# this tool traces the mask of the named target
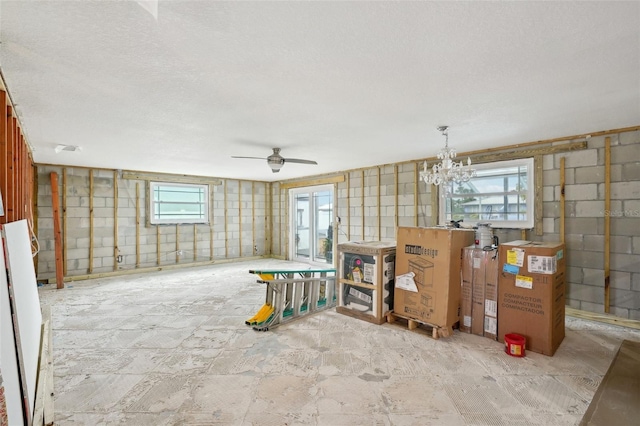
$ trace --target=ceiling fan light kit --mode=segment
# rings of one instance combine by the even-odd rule
[[[280,155],[281,148],[273,148],[273,154],[269,155],[266,159],[268,165],[273,173],[278,173],[285,163],[293,163],[306,164],[317,165],[317,161],[292,158],[285,158]],[[250,159],[256,159],[265,160],[265,158],[259,157],[233,156],[231,158]]]

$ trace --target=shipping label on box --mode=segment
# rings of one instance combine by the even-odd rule
[[[546,256],[528,255],[528,271],[531,273],[555,274],[557,270],[557,256]]]

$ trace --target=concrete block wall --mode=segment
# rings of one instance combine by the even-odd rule
[[[567,248],[567,305],[577,309],[600,313],[604,313],[604,278],[605,216],[610,218],[610,313],[617,317],[640,320],[640,131],[633,131],[609,135],[611,148],[611,208],[605,211],[605,136],[591,137],[587,143],[587,149],[574,152],[544,156],[543,162],[544,206],[543,240],[559,240],[560,212],[560,158],[565,156],[565,240]]]
[[[149,225],[147,219],[147,182],[143,180],[129,180],[112,170],[66,167],[66,209],[65,213],[67,229],[62,229],[66,247],[66,261],[67,277],[167,265],[200,263],[212,261],[211,248],[213,239],[213,260],[269,255],[267,224],[268,215],[266,197],[270,183],[232,180],[222,180],[222,185],[210,185],[210,224],[162,225]],[[62,166],[40,165],[38,169],[37,216],[37,233],[40,249],[37,259],[37,274],[39,281],[55,277],[55,258],[50,173],[57,172],[59,177],[60,206],[62,210]],[[90,173],[93,174],[93,231],[91,234],[90,207]],[[136,206],[139,214],[139,245],[136,239]],[[115,210],[114,178],[117,180],[117,217]],[[91,244],[93,248],[93,265],[89,265]],[[160,247],[160,258],[158,258],[158,243]],[[135,254],[139,251],[139,264]],[[225,227],[225,209],[227,214]]]

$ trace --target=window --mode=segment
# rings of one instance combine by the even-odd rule
[[[440,211],[441,223],[462,220],[466,223],[489,222],[493,228],[533,228],[534,222],[534,163],[533,158],[473,165],[478,174],[468,182],[459,184],[454,182],[442,186],[439,190],[441,195]]]
[[[290,220],[293,232],[290,249],[290,255],[293,260],[316,263],[333,264],[333,195],[334,185],[328,185],[311,187],[299,188],[290,190],[290,212],[297,212],[297,215],[290,215],[296,218]]]
[[[208,223],[209,213],[209,190],[208,185],[186,184],[150,182],[150,220],[151,224],[157,224]]]

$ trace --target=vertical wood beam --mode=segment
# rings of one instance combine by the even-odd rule
[[[381,213],[381,193],[380,195],[381,189],[381,168],[379,165],[377,168],[377,224],[378,240],[382,241],[381,228],[381,221],[380,217]]]
[[[418,211],[419,197],[418,190],[419,174],[418,163],[414,163],[414,225],[416,228],[419,224],[418,218],[419,210]]]
[[[136,260],[135,267],[138,268],[140,267],[140,208],[140,183],[136,181],[136,214],[135,218],[136,224],[136,242],[135,240],[136,248]]]
[[[238,184],[238,216],[239,238],[239,257],[243,257],[243,251],[242,218],[242,183],[239,179]]]
[[[58,290],[64,288],[63,260],[62,255],[62,242],[60,226],[60,214],[58,182],[58,176],[56,172],[51,172],[50,175],[51,182],[52,204],[53,213],[54,231],[55,257],[56,273],[56,286]]]
[[[535,204],[534,208],[535,212],[534,217],[534,222],[535,232],[537,236],[543,236],[543,230],[543,166],[542,155],[536,155],[534,158],[535,180]]]
[[[89,259],[88,272],[89,274],[93,273],[94,257],[94,178],[93,169],[89,169],[88,174],[89,172]]]
[[[394,228],[395,228],[394,232],[396,235],[398,230],[399,224],[399,193],[398,170],[398,165],[394,163],[394,207],[395,205],[394,212]]]
[[[430,185],[431,205],[431,226],[437,226],[439,223],[439,214],[440,212],[439,207],[441,199],[439,195],[439,188],[434,185]],[[426,221],[425,217],[425,226],[427,226]]]
[[[278,249],[281,256],[284,256],[283,245],[282,219],[282,196],[281,194],[282,190],[280,184],[278,184],[278,231],[279,245]]]
[[[347,190],[347,196],[346,200],[347,204],[347,240],[350,241],[351,239],[351,229],[350,224],[351,220],[351,208],[350,204],[351,192],[351,188],[350,179],[351,173],[347,172],[346,178]]]
[[[181,258],[180,251],[180,245],[179,241],[180,235],[179,230],[179,226],[177,223],[175,226],[175,255],[176,253],[175,262],[179,263]]]
[[[605,313],[610,313],[610,237],[611,215],[611,138],[606,136],[605,141],[605,197],[604,238],[604,309]]]
[[[272,231],[273,209],[272,182],[264,183],[265,187],[266,204],[265,219],[265,250],[269,251],[265,254],[273,255],[273,240]]]
[[[157,266],[160,266],[161,262],[161,234],[160,229],[162,228],[158,225],[156,225],[156,253],[157,257],[156,258],[156,262]]]
[[[257,251],[256,238],[255,239],[256,232],[256,228],[255,205],[255,183],[253,180],[251,183],[251,195],[252,217],[252,255],[256,255]]]
[[[8,179],[8,158],[7,154],[8,150],[7,125],[7,97],[6,92],[0,90],[0,197],[2,197],[2,203],[5,213],[4,215],[0,216],[0,223],[7,223],[7,215],[6,213],[7,209]]]
[[[193,261],[196,262],[197,260],[197,224],[194,224],[193,227]]]
[[[62,233],[63,251],[62,255],[63,263],[63,272],[64,276],[67,276],[68,264],[68,255],[67,251],[68,243],[68,230],[67,197],[67,168],[63,166],[62,173]]]
[[[214,259],[214,227],[215,223],[214,204],[214,197],[213,186],[209,186],[210,196],[210,208],[209,212],[210,220],[209,230],[210,238],[209,242],[210,254],[210,260],[213,261]]]
[[[118,268],[119,245],[118,240],[118,196],[119,198],[118,189],[118,172],[117,170],[113,172],[113,178],[114,200],[114,267],[114,271],[119,269]]]
[[[285,217],[284,224],[284,233],[285,255],[284,253],[285,259],[290,259],[289,252],[290,237],[289,232],[290,227],[291,229],[289,217],[290,205],[290,201],[289,197],[290,191],[285,189],[284,196],[285,200],[284,213]]]
[[[361,187],[362,191],[361,196],[361,207],[362,227],[362,240],[364,241],[366,240],[365,225],[365,177],[364,168],[361,172]]]
[[[12,182],[12,187],[11,191],[12,197],[12,204],[11,202],[12,210],[12,221],[15,221],[19,219],[18,185],[19,185],[18,172],[19,174],[17,156],[18,158],[18,149],[19,131],[16,117],[12,117],[12,131],[13,135],[12,140],[12,168],[11,172]]]
[[[225,255],[225,259],[229,258],[228,257],[228,241],[229,237],[228,232],[228,225],[227,221],[228,217],[228,199],[227,180],[225,180],[224,183],[224,233],[225,237],[224,239]]]
[[[14,135],[15,135],[12,116],[12,109],[9,105],[7,108],[6,126],[7,128],[6,133],[7,137],[6,140],[7,145],[6,156],[7,161],[6,166],[7,186],[6,191],[3,195],[4,197],[4,206],[6,222],[10,222],[14,221],[14,216],[13,212],[14,208],[13,201],[13,194],[14,188],[13,184],[14,166],[13,160],[14,152]]]
[[[559,231],[560,237],[560,241],[564,243],[565,241],[565,214],[566,216],[565,207],[565,186],[566,182],[565,175],[565,157],[561,157],[560,160],[560,206]]]

